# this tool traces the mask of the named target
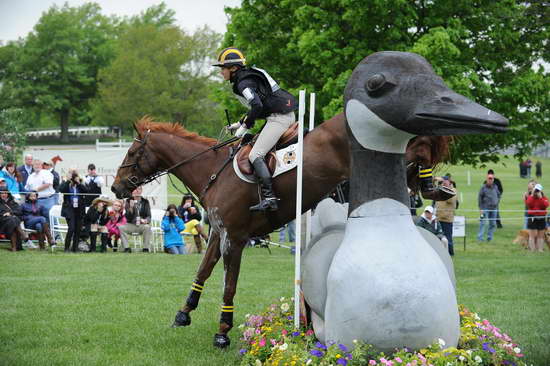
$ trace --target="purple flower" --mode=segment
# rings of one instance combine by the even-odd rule
[[[287,316],[288,321],[289,320],[293,320],[293,316]]]
[[[484,351],[488,351],[489,346],[490,345],[486,342],[482,344],[482,347]]]
[[[239,353],[242,355],[243,355],[248,351],[245,349],[240,349]]]
[[[292,336],[295,337],[300,335],[300,332],[298,331],[296,331],[292,333]]]
[[[337,364],[342,365],[347,365],[347,361],[344,359],[340,358],[339,360],[338,358]]]
[[[316,342],[315,346],[318,348],[325,350],[327,349],[327,347],[321,343],[320,342]]]
[[[346,358],[349,360],[352,360],[353,358],[352,354],[351,353],[347,353],[349,354],[346,354]]]
[[[341,351],[346,352],[348,351],[347,347],[343,344],[339,344],[338,346]]]
[[[316,350],[312,350],[311,349],[310,354],[317,357],[323,357],[324,353],[320,351],[315,349]]]

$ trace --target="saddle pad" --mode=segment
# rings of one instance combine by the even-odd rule
[[[246,175],[253,175],[253,168],[249,160],[249,155],[253,145],[246,145],[238,152],[236,158],[238,166],[241,172]],[[269,170],[272,175],[274,174],[277,163],[276,157],[273,152],[269,152],[266,156],[266,162],[268,166]]]
[[[292,144],[283,149],[278,150],[274,153],[270,152],[270,158],[273,162],[274,166],[274,171],[270,170],[273,178],[295,168],[297,164],[296,153],[297,144]],[[239,178],[249,183],[256,183],[256,177],[253,175],[252,168],[248,174],[242,171],[238,163],[239,153],[233,160],[233,167],[236,174]],[[248,161],[248,154],[246,154],[246,161]]]

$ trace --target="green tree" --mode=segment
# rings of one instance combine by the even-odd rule
[[[179,28],[170,24],[160,24],[154,21],[138,21],[134,19],[125,29],[116,43],[116,57],[110,65],[101,70],[99,94],[94,104],[93,113],[95,121],[100,124],[121,125],[129,129],[133,122],[147,114],[157,119],[183,123],[188,129],[212,136],[221,120],[215,111],[216,103],[209,101],[212,70],[205,67],[211,60],[221,40],[221,36],[206,27],[198,30],[192,35],[187,34]]]
[[[92,3],[87,3],[79,7],[70,7],[66,4],[62,7],[53,6],[43,14],[31,33],[24,40],[11,43],[0,49],[0,75],[2,83],[2,95],[7,98],[2,104],[6,106],[45,111],[57,115],[61,128],[61,141],[68,141],[68,127],[75,119],[84,124],[90,120],[87,114],[90,98],[94,97],[97,91],[97,78],[98,70],[108,64],[113,56],[113,42],[116,32],[115,20],[101,15],[99,5]]]
[[[30,117],[22,109],[5,109],[0,111],[0,126],[2,126],[2,134],[0,134],[0,154],[5,162],[13,162],[17,161],[25,146],[26,142],[26,137],[25,133],[26,129],[26,124]]]
[[[515,145],[523,155],[534,146],[550,138],[549,120],[550,83],[547,71],[533,66],[541,61],[550,62],[548,18],[550,9],[542,2],[517,0],[492,1],[488,0],[461,1],[451,0],[328,0],[324,1],[302,0],[243,0],[241,7],[225,9],[231,20],[222,46],[237,46],[244,50],[250,63],[267,69],[283,86],[295,92],[303,88],[317,93],[318,121],[326,119],[343,110],[343,91],[350,74],[359,61],[371,53],[385,50],[408,51],[419,53],[429,61],[451,88],[508,117],[511,124],[511,132],[502,135],[470,136],[457,139],[451,160],[473,163],[497,160],[497,150]]]

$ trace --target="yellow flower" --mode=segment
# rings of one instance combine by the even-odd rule
[[[335,358],[336,357],[337,358],[341,358],[342,356],[340,354],[336,354]]]

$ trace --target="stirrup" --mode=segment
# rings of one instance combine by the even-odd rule
[[[278,209],[278,202],[277,204],[278,199],[274,197],[269,197],[271,198],[266,198],[261,200],[258,204],[250,207],[250,211],[277,211]]]

